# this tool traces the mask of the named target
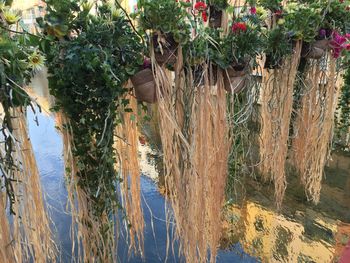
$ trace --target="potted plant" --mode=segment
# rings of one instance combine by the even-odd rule
[[[262,51],[263,43],[263,39],[261,34],[259,25],[255,24],[248,20],[245,21],[241,20],[232,24],[230,32],[221,40],[220,47],[220,51],[217,56],[214,57],[214,60],[219,67],[224,70],[224,75],[225,89],[230,92],[232,91],[237,92],[241,90],[245,85],[243,80],[247,78],[250,61],[255,61],[256,56]],[[239,85],[235,84],[239,83]]]
[[[151,63],[149,58],[145,58],[140,70],[132,77],[131,76],[131,81],[133,85],[135,91],[135,95],[138,101],[146,102],[151,103],[155,103],[157,100],[156,91],[156,87],[152,70]]]
[[[321,5],[323,16],[322,25],[321,23],[321,28],[327,30],[327,35],[331,35],[331,31],[336,30],[338,33],[343,34],[349,33],[350,19],[350,0],[335,0],[333,1],[322,1]]]
[[[142,30],[145,32],[149,30],[152,34],[151,39],[155,54],[155,58],[159,65],[172,64],[176,61],[176,53],[178,44],[183,44],[187,42],[190,36],[190,26],[188,21],[192,18],[186,9],[192,6],[190,3],[179,1],[157,0],[138,0],[138,6],[140,10],[136,15],[139,19],[139,23]]]
[[[193,40],[189,42],[184,46],[185,62],[188,69],[187,72],[191,72],[194,83],[195,86],[199,86],[204,85],[205,73],[206,68],[203,64],[208,63],[207,73],[208,72],[209,85],[215,85],[217,81],[217,67],[212,61],[215,54],[218,52],[217,41],[219,34],[217,31],[210,28],[199,27],[197,32],[197,36]]]
[[[344,50],[348,49],[349,32],[350,20],[350,0],[340,0],[338,1],[322,2],[321,5],[324,15],[320,31],[320,35],[323,39],[323,46],[332,50],[332,54],[334,58],[339,58],[342,54]]]
[[[222,15],[228,6],[228,4],[227,0],[209,0],[209,26],[213,28],[217,28],[221,27],[222,21]]]
[[[284,57],[292,53],[293,47],[290,36],[286,32],[285,28],[281,25],[277,25],[276,27],[272,29],[267,32],[266,41],[265,52],[266,58],[264,68],[273,69],[280,68],[282,65]]]
[[[287,5],[285,9],[286,13],[284,18],[285,26],[292,37],[292,41],[302,41],[302,49],[301,56],[305,58],[320,59],[324,55],[325,51],[320,42],[316,42],[315,39],[318,35],[322,17],[321,15],[322,9],[318,3],[300,3],[292,2]]]

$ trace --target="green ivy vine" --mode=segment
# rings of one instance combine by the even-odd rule
[[[120,115],[125,111],[130,111],[127,106],[129,101],[125,99],[125,95],[129,90],[125,87],[125,83],[138,69],[143,62],[141,41],[137,35],[131,28],[129,23],[121,13],[118,7],[103,4],[98,7],[96,15],[91,15],[89,10],[93,7],[83,0],[79,1],[64,0],[60,1],[48,0],[48,12],[46,16],[38,21],[47,37],[41,44],[47,55],[49,75],[49,86],[51,94],[56,98],[56,104],[54,110],[63,112],[69,119],[73,134],[74,156],[77,161],[78,174],[80,187],[85,191],[92,202],[95,215],[100,216],[105,212],[110,213],[119,205],[115,191],[117,183],[120,179],[115,169],[116,158],[113,146],[115,128],[120,122]]]

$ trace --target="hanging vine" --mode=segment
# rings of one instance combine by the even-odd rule
[[[138,210],[136,220],[130,214],[130,223],[116,191],[122,178],[114,165],[118,162],[114,146],[116,126],[123,124],[124,120],[123,114],[132,111],[129,106],[129,99],[125,97],[129,90],[125,84],[143,62],[142,53],[142,48],[139,37],[133,31],[118,6],[112,6],[106,3],[96,6],[97,15],[90,14],[93,5],[86,1],[47,1],[48,9],[47,15],[39,21],[47,37],[42,43],[43,50],[48,54],[49,88],[56,101],[54,109],[60,112],[61,126],[65,144],[65,160],[71,209],[73,214],[73,223],[78,223],[78,246],[81,259],[92,261],[115,262],[116,258],[115,237],[119,232],[115,226],[119,209],[123,212],[123,218],[127,221],[126,225],[135,229],[129,233],[138,237],[139,247],[142,248],[142,235],[143,228],[129,223],[144,225],[137,220],[143,220],[139,200],[132,204],[139,205],[132,210]],[[132,172],[123,170],[124,173]],[[132,242],[136,238],[132,236]],[[125,174],[124,179],[129,175]]]

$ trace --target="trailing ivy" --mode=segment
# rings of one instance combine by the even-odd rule
[[[96,15],[90,15],[89,11],[93,7],[85,1],[73,1],[67,0],[61,1],[47,0],[48,12],[44,19],[38,21],[50,39],[56,41],[45,40],[41,45],[48,55],[49,83],[50,92],[56,99],[56,104],[54,110],[60,110],[68,117],[73,133],[74,156],[77,162],[79,185],[87,194],[93,205],[94,214],[98,217],[105,213],[110,214],[119,204],[115,193],[117,184],[120,179],[115,169],[115,153],[113,148],[115,127],[120,123],[120,115],[124,111],[129,111],[127,107],[128,101],[123,98],[128,91],[125,84],[143,62],[141,41],[132,30],[126,19],[119,13],[117,8],[104,4],[98,7]]]

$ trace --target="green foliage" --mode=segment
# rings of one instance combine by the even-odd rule
[[[255,24],[250,20],[244,20],[247,22],[234,22],[245,25],[246,30],[240,30],[234,31],[233,26],[230,33],[222,39],[219,46],[220,52],[215,59],[214,57],[214,62],[224,69],[228,67],[233,63],[245,63],[250,60],[255,58],[263,50],[264,42],[264,38],[261,33],[259,24]]]
[[[70,120],[73,133],[74,152],[79,170],[79,184],[89,195],[94,202],[95,213],[98,217],[104,212],[111,212],[118,204],[115,193],[116,185],[119,179],[114,167],[115,163],[115,153],[113,149],[113,133],[116,127],[120,122],[119,117],[127,107],[128,101],[123,99],[128,90],[123,86],[143,63],[142,46],[138,37],[131,29],[126,19],[120,15],[116,16],[112,9],[107,5],[101,5],[96,16],[89,15],[84,9],[76,13],[75,3],[68,0],[51,2],[50,10],[42,22],[43,27],[47,30],[51,24],[52,19],[62,15],[63,9],[72,20],[61,20],[64,25],[68,26],[67,37],[51,43],[50,48],[46,50],[48,54],[49,80],[50,91],[56,98],[56,109],[62,110]],[[71,7],[66,10],[67,5]]]
[[[341,113],[338,119],[337,127],[340,132],[344,132],[347,133],[349,132],[350,122],[350,69],[348,69],[344,77],[344,85],[342,88],[342,92],[339,100],[338,107],[339,108]]]
[[[144,31],[149,30],[158,31],[167,34],[171,33],[176,41],[179,43],[185,43],[189,40],[190,36],[190,26],[189,21],[191,21],[191,16],[186,10],[186,8],[191,6],[191,4],[182,1],[156,0],[138,0],[138,6],[140,10],[136,15],[139,19],[140,26]]]
[[[292,43],[291,39],[287,34],[285,28],[282,26],[276,26],[275,28],[267,32],[267,38],[265,54],[271,61],[271,65],[278,65],[280,61],[281,60],[286,56],[292,53]]]
[[[218,55],[219,51],[218,47],[219,37],[219,31],[211,28],[205,28],[204,30],[200,30],[195,38],[184,46],[184,54],[186,54],[184,57],[191,66],[196,64],[200,64],[206,61],[210,60],[214,60]]]
[[[280,10],[282,5],[282,0],[259,0],[258,3],[263,7],[272,11]]]
[[[214,6],[216,10],[225,10],[228,6],[228,1],[226,0],[209,0],[209,5]]]
[[[287,14],[285,16],[285,26],[288,32],[291,32],[293,39],[298,40],[302,40],[306,42],[312,42],[315,38],[317,34],[320,27],[322,17],[320,5],[314,3],[310,4],[303,4],[295,2],[287,4],[286,10]]]
[[[333,0],[335,1],[323,1],[322,3],[322,7],[325,13],[322,28],[330,29],[334,29],[338,30],[342,34],[350,32],[350,1],[348,0],[341,1],[337,0]]]

